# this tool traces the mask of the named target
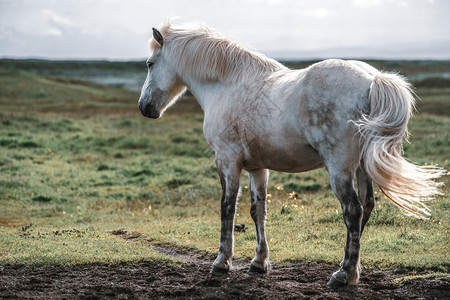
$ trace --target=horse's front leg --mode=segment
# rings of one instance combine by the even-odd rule
[[[239,181],[242,168],[236,163],[232,163],[220,159],[216,159],[216,163],[218,170],[222,187],[221,212],[221,235],[220,239],[219,252],[217,257],[213,264],[211,271],[213,273],[219,273],[228,272],[231,267],[231,260],[233,255],[234,239],[234,221],[236,209],[236,204],[239,191]]]
[[[251,216],[255,223],[257,242],[256,254],[251,263],[249,273],[265,273],[270,266],[269,259],[269,250],[265,232],[266,210],[266,200],[268,176],[268,170],[264,169],[259,169],[255,170],[249,171],[249,177],[251,197]]]

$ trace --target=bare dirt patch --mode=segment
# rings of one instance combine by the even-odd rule
[[[336,266],[312,263],[293,264],[282,267],[275,266],[271,272],[265,275],[250,275],[242,268],[223,275],[209,275],[209,265],[191,263],[181,266],[173,266],[158,262],[141,262],[133,264],[103,265],[88,265],[71,267],[53,266],[38,267],[24,266],[5,266],[0,271],[0,299],[7,299],[127,299],[302,299],[306,298],[331,299],[444,299],[450,295],[450,283],[448,278],[426,278],[414,280],[398,285],[391,281],[399,276],[386,271],[365,271],[359,286],[332,290],[325,285],[329,276]]]
[[[450,296],[450,279],[446,277],[434,277],[418,278],[399,284],[392,280],[406,275],[389,271],[371,270],[364,270],[358,287],[350,287],[332,290],[326,284],[332,272],[336,270],[338,266],[321,263],[293,263],[283,266],[275,265],[269,273],[264,275],[248,275],[246,262],[237,261],[235,269],[229,273],[218,275],[209,273],[210,266],[214,258],[212,254],[194,249],[163,244],[155,244],[150,241],[145,241],[149,246],[162,253],[188,262],[177,266],[162,262],[146,261],[135,263],[125,263],[114,265],[87,265],[67,267],[61,266],[0,266],[0,299],[170,299],[444,299]],[[129,233],[117,230],[114,234],[131,242],[140,238],[137,233]]]

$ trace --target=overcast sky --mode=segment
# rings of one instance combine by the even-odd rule
[[[84,0],[0,0],[0,57],[35,57],[57,59],[144,59],[148,53],[147,41],[152,29],[169,16],[179,16],[183,22],[201,21],[217,29],[227,36],[273,57],[281,59],[295,59],[337,57],[346,58],[350,57],[363,58],[450,59],[450,0],[242,0]]]

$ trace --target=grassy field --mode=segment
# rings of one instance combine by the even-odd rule
[[[221,191],[212,152],[207,145],[202,132],[203,113],[193,98],[187,95],[159,120],[150,120],[141,116],[137,108],[138,93],[119,88],[94,83],[47,71],[51,62],[35,62],[32,66],[22,61],[0,61],[0,264],[54,264],[71,265],[97,262],[104,263],[146,260],[171,260],[138,242],[144,239],[160,243],[183,245],[215,253],[218,247],[220,229],[219,212]],[[292,261],[322,261],[336,263],[341,259],[346,236],[340,206],[329,187],[326,170],[322,169],[300,174],[270,173],[267,231],[272,261],[280,264]],[[362,239],[362,262],[366,267],[423,270],[449,272],[449,238],[450,176],[445,176],[442,196],[429,203],[432,213],[431,220],[425,221],[406,217],[376,189],[377,203]],[[405,144],[405,157],[420,164],[437,164],[449,170],[450,128],[450,86],[447,81],[420,79],[417,92],[421,100],[418,106],[419,113],[411,120],[412,144]],[[242,174],[242,190],[236,222],[246,224],[248,231],[236,233],[235,251],[237,257],[252,258],[257,243],[250,215],[250,200],[246,174]],[[109,231],[122,229],[141,234],[137,242],[131,243],[113,236]],[[421,64],[416,61],[414,69],[410,63],[404,63],[405,75],[420,73]],[[422,72],[449,72],[438,64]],[[397,70],[401,70],[402,63],[397,63]],[[145,78],[145,64],[141,66]]]

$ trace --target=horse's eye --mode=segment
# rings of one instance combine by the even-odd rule
[[[153,62],[147,62],[147,66],[149,69],[155,64]]]

